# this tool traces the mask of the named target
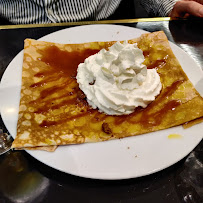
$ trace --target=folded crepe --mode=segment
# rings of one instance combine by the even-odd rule
[[[162,90],[155,100],[145,108],[136,108],[134,112],[129,115],[117,116],[112,116],[99,112],[98,109],[93,109],[88,105],[84,93],[80,90],[76,80],[77,66],[91,55],[96,53],[103,48],[107,49],[116,42],[93,42],[81,44],[61,44],[38,41],[30,39],[25,40],[23,65],[22,72],[22,78],[21,95],[17,128],[17,134],[12,146],[12,148],[19,149],[39,149],[53,151],[60,145],[76,144],[90,142],[97,142],[137,135],[169,128],[175,126],[180,125],[203,116],[203,99],[195,89],[182,69],[178,61],[171,50],[168,40],[164,33],[162,31],[158,32],[144,34],[140,37],[129,41],[129,43],[137,43],[138,47],[142,50],[145,57],[144,63],[149,69],[155,68],[159,74],[162,85]]]

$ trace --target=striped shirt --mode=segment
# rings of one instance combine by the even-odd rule
[[[178,0],[140,0],[141,4],[145,9],[149,15],[150,16],[159,17],[157,16],[165,17],[163,16],[168,16],[172,10],[175,4]]]
[[[112,15],[119,5],[122,0],[0,0],[0,16],[4,17],[14,24],[24,24],[45,23],[49,23],[68,22],[86,20],[98,20],[105,19]],[[148,13],[157,16],[166,16],[172,10],[175,0],[141,0],[142,4]],[[123,1],[129,1],[125,0]]]

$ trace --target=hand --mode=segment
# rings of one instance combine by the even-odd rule
[[[173,9],[169,15],[169,17],[173,17],[186,18],[190,16],[203,17],[203,0],[183,0],[176,2]]]

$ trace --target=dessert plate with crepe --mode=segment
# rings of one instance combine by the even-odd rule
[[[168,42],[164,32],[147,33],[142,30],[128,27],[112,25],[90,25],[66,29],[46,36],[37,41],[30,39],[25,40],[24,53],[20,52],[9,65],[1,81],[2,100],[1,105],[1,112],[4,123],[15,140],[12,148],[19,149],[25,149],[38,160],[56,169],[78,176],[101,179],[122,179],[143,176],[163,169],[177,162],[189,153],[202,139],[202,123],[197,124],[185,130],[181,125],[189,121],[198,122],[203,115],[203,100],[201,96],[201,86],[197,86],[202,78],[202,71],[188,55],[174,44]],[[97,55],[97,60],[92,57],[95,53],[99,53],[102,48],[106,50],[122,51],[126,58],[119,54],[113,63],[114,69],[110,68],[100,60],[103,56]],[[99,88],[100,72],[96,73],[96,66],[92,67],[88,65],[89,56],[94,60],[102,64],[102,72],[104,76],[102,82],[106,88]],[[131,53],[138,55],[138,48],[142,50],[144,56],[139,64],[133,64],[136,68],[132,70],[125,65],[132,63],[128,59],[132,58]],[[140,86],[142,82],[144,86],[137,92],[136,97],[130,97],[134,85]],[[111,90],[108,85],[110,80],[115,88],[114,80],[118,89]],[[136,73],[136,80],[125,76]],[[106,58],[112,58],[111,53],[104,53]],[[124,45],[129,48],[133,45],[132,51],[127,51]],[[132,101],[139,107],[133,109]],[[143,83],[144,76],[148,82]],[[125,41],[119,44],[115,41]],[[79,38],[79,33],[84,33]],[[97,99],[93,96],[97,94]],[[53,151],[48,152],[42,150]]]

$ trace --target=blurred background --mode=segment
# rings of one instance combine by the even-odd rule
[[[148,17],[148,15],[147,13],[140,3],[141,0],[122,0],[118,8],[115,12],[110,18],[111,19],[126,19],[143,18]]]

